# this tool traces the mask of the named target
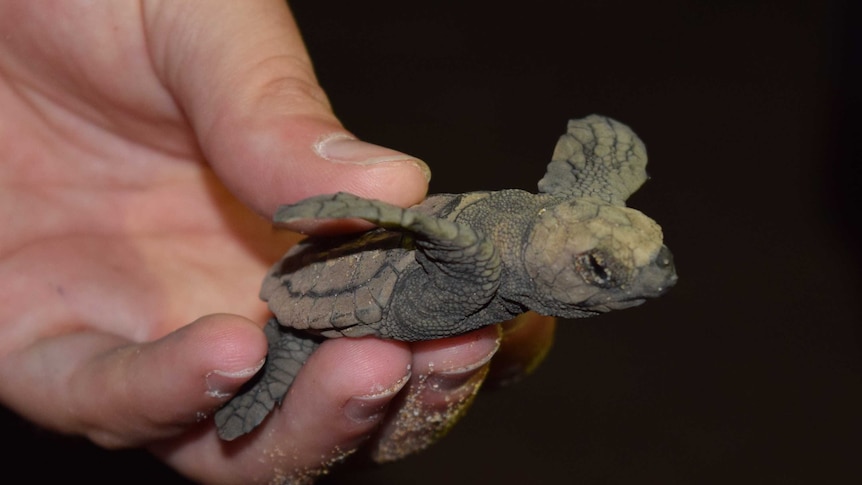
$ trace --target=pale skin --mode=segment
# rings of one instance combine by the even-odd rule
[[[317,81],[290,12],[281,0],[131,1],[109,2],[0,0],[0,180],[0,402],[36,423],[56,431],[82,435],[108,448],[145,447],[183,474],[203,483],[259,483],[320,467],[321,459],[386,441],[397,405],[387,405],[399,389],[409,390],[416,375],[437,375],[454,383],[420,395],[430,410],[464,391],[456,386],[483,367],[500,344],[495,326],[442,341],[409,344],[365,338],[328,340],[304,367],[282,407],[282,411],[249,437],[228,444],[219,440],[209,415],[247,380],[265,357],[266,343],[261,328],[269,313],[256,294],[267,268],[296,240],[295,234],[273,231],[269,219],[276,206],[317,194],[344,191],[405,206],[421,201],[427,189],[427,166],[409,155],[355,140],[338,121]],[[524,351],[508,352],[493,376],[509,380],[547,350],[553,321],[533,316],[520,321],[515,338],[503,339],[503,351],[515,344]]]

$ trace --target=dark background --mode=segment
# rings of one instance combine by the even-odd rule
[[[467,418],[443,441],[424,454],[384,467],[336,472],[325,484],[622,483],[861,483],[862,355],[860,348],[860,224],[855,220],[860,196],[860,43],[849,34],[860,9],[849,2],[569,0],[565,1],[472,3],[298,0],[292,3],[325,89],[343,123],[360,137],[413,154],[427,161],[434,172],[431,191],[446,192],[515,187],[533,190],[568,119],[596,112],[617,118],[634,128],[649,148],[651,180],[628,202],[661,223],[682,279],[671,293],[642,307],[583,321],[561,322],[553,353],[535,375],[518,386],[482,393]],[[63,465],[28,470],[28,478],[46,480],[76,479],[107,484],[129,476],[165,483],[183,482],[142,452],[105,452],[83,443],[42,432],[5,414],[2,419],[5,442],[17,448],[11,456],[34,456],[43,463],[72,458]]]

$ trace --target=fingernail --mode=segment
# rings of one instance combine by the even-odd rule
[[[378,463],[386,463],[399,460],[407,456],[423,450],[443,437],[467,412],[480,388],[488,369],[487,364],[493,353],[485,359],[460,369],[418,376],[417,383],[409,388],[395,416],[385,424],[384,434],[371,453],[372,459]],[[427,400],[425,394],[429,388],[435,393],[442,393],[445,399],[438,399],[436,403]]]
[[[421,171],[426,180],[430,180],[431,174],[430,170],[424,162],[412,156],[384,147],[364,142],[344,133],[332,133],[321,137],[314,145],[315,152],[324,159],[338,163],[348,163],[362,165],[370,165],[388,162],[397,162],[410,163]]]
[[[345,406],[344,411],[345,415],[350,419],[356,422],[366,422],[375,419],[384,413],[393,398],[405,385],[409,380],[412,374],[408,373],[388,388],[365,395],[352,397]]]
[[[433,390],[439,392],[450,392],[463,387],[468,384],[473,385],[472,380],[477,374],[484,372],[484,368],[492,358],[499,347],[499,339],[494,349],[481,359],[468,365],[454,369],[442,371],[434,371],[429,374],[426,381],[426,385]]]
[[[517,331],[526,324],[530,323],[535,316],[529,313],[522,313],[511,319],[500,324],[501,329],[504,337]]]
[[[500,387],[505,387],[511,385],[520,381],[530,373],[528,367],[521,362],[515,361],[505,363],[505,365],[492,365],[490,372],[490,385],[495,388]]]
[[[228,397],[251,376],[257,373],[264,364],[265,358],[259,361],[258,363],[251,367],[235,371],[214,370],[206,374],[207,395],[217,398],[223,398]]]
[[[498,358],[492,363],[488,382],[494,387],[503,387],[519,381],[534,371],[548,355],[553,344],[556,322],[553,317],[546,317],[530,312],[518,316],[502,325],[503,331],[503,347]]]

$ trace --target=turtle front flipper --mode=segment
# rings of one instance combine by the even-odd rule
[[[275,223],[288,223],[302,219],[338,219],[357,218],[371,222],[383,228],[408,234],[415,251],[415,259],[423,269],[422,275],[404,276],[397,297],[400,306],[410,307],[410,311],[392,320],[399,327],[381,331],[379,335],[407,340],[415,340],[450,335],[463,331],[458,325],[465,318],[486,305],[495,295],[500,283],[503,266],[495,244],[480,231],[466,224],[435,216],[419,209],[403,208],[375,200],[365,199],[346,193],[339,193],[308,198],[296,204],[279,207],[274,218]]]
[[[261,423],[277,404],[282,401],[299,370],[311,354],[319,345],[319,341],[314,337],[281,326],[274,317],[264,328],[268,341],[268,353],[264,366],[252,380],[236,395],[215,413],[215,421],[219,437],[224,440],[231,441],[251,431]]]
[[[629,127],[613,119],[597,115],[592,115],[585,118],[570,120],[565,134],[560,137],[545,175],[539,182],[538,191],[567,198],[592,198],[601,200],[611,205],[624,206],[625,200],[648,179],[646,171],[647,157],[644,144]]]

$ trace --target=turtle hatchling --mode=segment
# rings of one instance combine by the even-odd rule
[[[567,132],[560,138],[536,194],[516,189],[433,195],[414,207],[403,208],[345,193],[318,196],[278,208],[273,221],[278,224],[307,219],[359,218],[378,226],[364,234],[333,237],[309,237],[290,249],[265,277],[260,294],[274,315],[265,328],[269,344],[267,361],[257,376],[214,415],[220,438],[230,441],[253,430],[280,403],[303,364],[324,338],[373,336],[406,341],[436,339],[455,335],[507,320],[528,310],[564,318],[579,318],[635,306],[666,292],[677,280],[671,253],[664,244],[660,225],[640,212],[625,206],[625,200],[647,180],[645,145],[627,126],[607,117],[594,115],[569,121]]]

